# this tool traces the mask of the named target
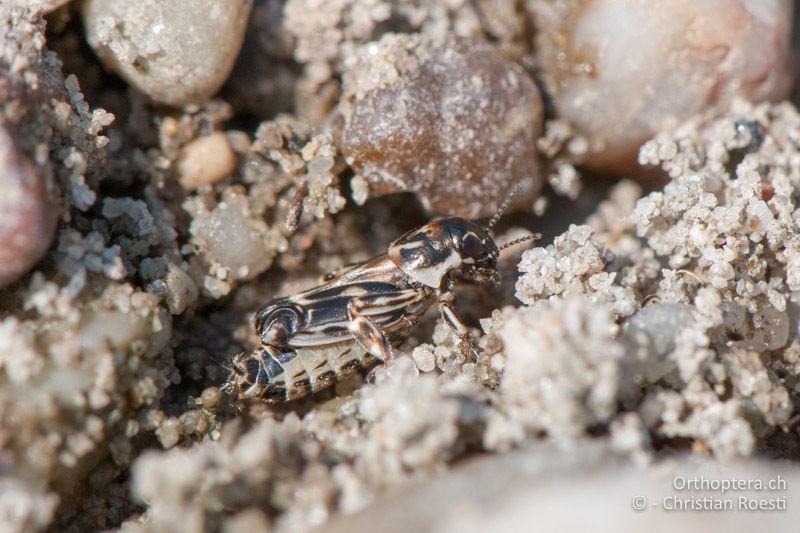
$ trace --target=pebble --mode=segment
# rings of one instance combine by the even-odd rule
[[[622,335],[625,340],[634,343],[640,334],[644,334],[652,355],[653,359],[663,359],[675,348],[675,340],[683,331],[694,324],[695,320],[692,306],[680,303],[665,302],[652,304],[647,306],[629,318],[622,327]]]
[[[180,422],[178,418],[174,417],[170,417],[162,422],[156,430],[156,434],[164,449],[169,449],[176,445],[180,439]]]
[[[367,45],[345,82],[344,94],[351,97],[350,106],[345,108],[346,122],[343,135],[342,151],[360,180],[353,186],[360,200],[364,199],[364,180],[371,196],[413,190],[428,210],[443,214],[475,218],[492,216],[515,186],[520,184],[510,209],[530,206],[538,192],[541,182],[536,143],[541,131],[543,106],[538,89],[526,71],[492,44],[452,37],[434,44],[416,36],[388,34],[380,42]]]
[[[243,42],[252,0],[173,0],[166,2],[159,0],[89,0],[84,4],[83,13],[88,41],[108,68],[117,72],[131,84],[157,102],[177,106],[204,101],[218,91],[230,74]]]
[[[250,215],[246,200],[242,197],[233,197],[221,203],[207,214],[198,215],[193,221],[190,229],[194,241],[210,260],[229,270],[234,279],[250,279],[264,271],[270,266],[275,252],[268,238],[267,227],[264,221]]]
[[[52,241],[57,219],[55,211],[48,201],[53,186],[49,177],[42,168],[37,168],[15,144],[12,133],[0,124],[0,287],[10,284],[26,273],[46,252]]]
[[[201,410],[195,409],[184,412],[179,419],[181,433],[190,434],[201,435],[207,431],[208,427],[208,419]]]
[[[677,368],[677,362],[668,355],[674,350],[676,340],[684,330],[692,327],[695,322],[692,305],[679,303],[665,302],[648,305],[632,316],[623,324],[621,338],[626,347],[626,352],[621,365],[625,384],[633,383],[636,388],[642,383],[655,383]]]
[[[166,288],[165,300],[169,309],[172,314],[181,314],[198,299],[199,291],[195,283],[189,275],[182,269],[170,261],[163,281]]]
[[[202,408],[211,410],[216,408],[222,399],[223,397],[221,390],[217,387],[206,387],[202,392],[200,397]]]
[[[663,128],[674,126],[703,110],[712,107],[726,108],[737,94],[751,101],[778,100],[787,95],[791,84],[791,71],[788,60],[792,2],[785,0],[762,1],[758,0],[654,0],[650,2],[626,2],[618,0],[596,0],[589,2],[538,2],[537,62],[542,70],[546,87],[553,98],[558,117],[571,121],[590,142],[585,164],[597,170],[640,171],[635,159],[639,146]]]
[[[412,352],[412,357],[418,369],[422,372],[432,372],[436,367],[436,361],[430,345],[425,344],[414,348]]]
[[[212,185],[233,172],[236,167],[236,157],[225,134],[221,132],[215,132],[209,135],[198,138],[184,146],[177,162],[177,173],[180,184],[187,190],[194,190],[207,185]]]

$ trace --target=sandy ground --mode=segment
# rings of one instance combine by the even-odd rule
[[[628,25],[628,33],[613,29],[620,3],[599,1],[337,1],[181,2],[13,2],[0,7],[0,531],[253,531],[369,531],[458,531],[568,527],[626,531],[791,529],[800,514],[800,291],[800,115],[790,99],[790,2],[697,2],[688,14],[666,0],[652,3],[674,26]],[[409,337],[396,340],[397,363],[365,383],[362,371],[317,394],[288,404],[238,403],[221,391],[232,356],[257,348],[252,316],[266,301],[316,285],[324,273],[384,252],[391,241],[439,213],[488,219],[517,185],[517,195],[493,231],[499,244],[540,231],[543,239],[503,250],[498,288],[458,284],[456,305],[477,343],[467,354],[433,309]],[[614,59],[644,32],[662,44],[625,55],[652,68],[637,82],[641,67]],[[651,22],[633,7],[630,20]]]

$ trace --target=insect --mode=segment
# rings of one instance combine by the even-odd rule
[[[387,252],[357,265],[324,275],[321,285],[292,296],[276,299],[265,306],[256,314],[255,327],[262,345],[251,354],[239,354],[232,360],[230,377],[223,388],[239,398],[259,398],[269,402],[291,401],[330,386],[342,376],[378,361],[391,366],[394,356],[391,341],[407,335],[425,311],[436,302],[444,321],[461,340],[461,346],[474,351],[473,342],[467,328],[460,320],[453,306],[455,277],[482,284],[497,284],[500,278],[496,264],[500,251],[519,242],[540,238],[537,233],[498,247],[489,232],[507,205],[507,200],[485,228],[463,218],[442,218],[407,232],[389,246]]]

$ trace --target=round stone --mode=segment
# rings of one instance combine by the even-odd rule
[[[252,0],[169,0],[89,0],[84,5],[84,19],[88,40],[106,66],[118,73],[131,84],[157,102],[177,106],[204,101],[218,91],[229,75],[243,42]]]

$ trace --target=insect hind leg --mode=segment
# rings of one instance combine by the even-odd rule
[[[363,314],[365,307],[364,303],[358,299],[354,299],[348,305],[348,316],[349,318],[348,329],[356,340],[369,354],[383,362],[387,366],[393,365],[394,355],[393,350],[387,337],[367,315]]]
[[[349,321],[348,330],[355,339],[369,354],[383,362],[385,366],[392,366],[394,358],[394,351],[385,333],[380,329],[378,324],[387,325],[414,314],[414,310],[423,304],[428,294],[415,289],[406,289],[388,293],[357,297],[349,301],[347,311]]]

